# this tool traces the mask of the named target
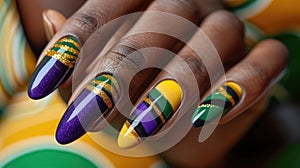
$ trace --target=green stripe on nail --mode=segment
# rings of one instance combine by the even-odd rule
[[[165,119],[168,119],[171,114],[173,113],[173,109],[171,105],[168,101],[157,89],[153,88],[149,94],[149,99],[150,97],[151,101],[155,102],[155,103],[160,110],[161,110],[163,115]]]

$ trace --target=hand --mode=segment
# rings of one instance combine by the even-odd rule
[[[234,16],[225,12],[216,12],[205,19],[202,23],[201,27],[203,31],[213,43],[220,56],[221,61],[225,66],[226,72],[225,76],[227,81],[235,82],[229,86],[238,96],[231,105],[216,113],[215,117],[210,119],[212,121],[220,116],[224,111],[228,112],[221,120],[222,123],[228,122],[246,110],[261,98],[268,89],[283,70],[286,65],[287,55],[286,49],[279,43],[275,41],[266,41],[256,47],[247,57],[243,59],[243,33],[241,25]],[[210,60],[211,58],[203,54],[198,55],[188,46],[192,46],[204,53],[209,55],[213,50],[205,51],[199,44],[204,44],[208,42],[202,37],[202,31],[197,31],[189,42],[187,46],[180,50],[179,57],[183,59],[195,76],[196,82],[192,84],[193,76],[186,75],[186,72],[179,68],[180,62],[172,60],[165,68],[169,73],[161,72],[138,102],[138,105],[144,102],[144,96],[151,92],[153,87],[158,90],[167,85],[177,90],[177,94],[175,100],[168,99],[168,93],[162,94],[167,98],[164,102],[169,102],[173,110],[162,109],[163,113],[167,113],[172,114],[163,119],[167,121],[163,128],[162,117],[156,127],[150,129],[150,133],[141,131],[146,128],[136,127],[133,130],[138,131],[139,137],[128,138],[122,134],[127,131],[125,125],[120,135],[126,143],[119,141],[119,145],[123,147],[130,147],[141,142],[140,137],[158,134],[179,125],[178,118],[191,115],[195,109],[187,110],[187,109],[196,105],[197,101],[190,102],[191,98],[198,98],[192,95],[199,92],[204,93],[210,86],[208,73],[213,72],[215,81],[211,81],[213,88],[218,88],[224,81],[224,77],[222,73],[214,73],[220,71],[219,67],[215,67],[215,60]],[[119,90],[117,85],[122,85],[119,83],[126,83],[126,74],[139,60],[130,60],[131,66],[121,68],[124,72],[120,72],[114,69],[118,63],[122,66],[123,56],[129,55],[133,52],[124,51],[124,45],[128,49],[137,49],[154,46],[168,49],[178,43],[174,39],[160,35],[145,36],[148,33],[134,36],[129,36],[116,44],[105,56],[101,56],[97,65],[99,74],[107,72],[94,79],[94,83],[112,77],[111,82],[99,82],[103,85],[107,84],[112,85],[107,91],[102,87],[103,91],[107,94],[111,94],[112,106],[108,107],[109,103],[100,104],[100,108],[106,116],[102,115],[98,110],[94,111],[88,107],[78,112],[78,100],[87,98],[82,94],[87,93],[91,96],[89,89],[93,92],[97,91],[102,92],[95,88],[89,87],[94,85],[90,85],[86,88],[77,88],[84,91],[73,96],[78,98],[70,105],[59,126],[57,133],[57,138],[60,143],[68,143],[81,136],[87,131],[92,131],[102,127],[99,121],[105,117],[110,120],[115,119],[117,115],[110,115],[117,113],[112,111],[114,103],[120,107],[125,107],[127,100],[122,99],[122,95],[118,95]],[[139,97],[142,90],[135,88],[141,88],[146,89],[151,78],[155,77],[152,72],[138,74],[131,89],[131,96]],[[227,142],[232,145],[245,130],[245,128],[251,124],[255,117],[248,117],[245,122],[241,122],[238,124],[241,131],[231,132],[236,133],[236,137],[230,138]],[[97,101],[100,102],[104,99],[99,95],[93,95],[92,99],[87,104],[99,109]],[[192,14],[177,12],[177,8],[176,14],[184,17],[193,20]],[[139,21],[130,31],[138,30],[139,26]],[[141,122],[136,116],[131,116],[130,123],[133,120]],[[272,60],[268,60],[268,64],[265,63],[267,59],[268,54],[272,55]],[[219,150],[222,153],[227,150],[229,145],[224,148]],[[151,42],[144,37],[152,37]],[[232,130],[229,126],[222,130]],[[152,103],[149,109],[151,110],[155,103]],[[213,138],[217,142],[223,139]],[[227,39],[225,43],[219,39]],[[160,61],[153,58],[154,62]],[[182,30],[182,33],[190,31]],[[114,79],[120,81],[115,83]],[[198,149],[192,151],[199,152]],[[168,156],[173,156],[170,152]],[[178,159],[173,161],[182,161]],[[74,116],[75,113],[75,118],[69,118]],[[133,113],[137,113],[136,109]],[[196,149],[195,145],[192,149]]]

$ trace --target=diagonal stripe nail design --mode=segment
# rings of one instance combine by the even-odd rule
[[[118,138],[118,143],[119,147],[124,148],[129,148],[134,146],[142,142],[143,138],[153,135],[157,131],[162,127],[165,122],[169,119],[174,112],[176,112],[181,102],[182,96],[182,92],[181,88],[178,83],[172,80],[166,80],[159,83],[156,87],[152,89],[139,105],[134,109],[129,119],[125,123],[122,128]]]
[[[221,86],[203,101],[199,106],[194,114],[192,118],[192,123],[194,127],[199,127],[203,126],[206,122],[210,122],[212,121],[221,115],[225,114],[231,110],[235,105],[237,105],[242,96],[242,91],[241,87],[237,84],[233,82],[227,82]]]
[[[48,95],[56,89],[70,74],[77,60],[78,56],[80,52],[80,46],[78,41],[76,37],[70,36],[66,36],[57,41],[52,47],[52,48],[46,51],[45,56],[36,68],[29,82],[28,93],[29,97],[33,99],[39,99],[44,97]]]
[[[118,81],[112,75],[106,74],[102,74],[94,79],[91,83],[86,86],[85,88],[68,108],[62,118],[58,126],[56,133],[56,140],[61,144],[66,144],[72,142],[80,137],[86,133],[94,123],[100,119],[110,111],[114,107],[115,103],[119,98],[121,93],[120,87]]]

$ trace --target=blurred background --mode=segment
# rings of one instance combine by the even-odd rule
[[[68,165],[72,163],[80,167],[103,167],[132,165],[133,167],[142,164],[147,167],[166,167],[166,163],[158,156],[137,159],[123,157],[109,152],[93,143],[91,139],[85,137],[73,146],[63,149],[56,144],[53,136],[55,131],[56,124],[62,114],[59,109],[65,109],[66,105],[56,92],[46,99],[34,102],[27,97],[26,88],[27,81],[35,66],[36,58],[42,51],[47,42],[41,15],[44,9],[48,8],[57,10],[67,17],[71,16],[85,1],[81,0],[50,1],[34,0],[29,1],[20,0],[16,1],[0,0],[0,47],[0,110],[1,114],[0,123],[0,160],[2,164],[6,163],[5,167],[17,167],[25,163],[29,165],[30,158],[34,160],[54,154],[59,157],[52,157],[52,167],[57,163]],[[247,41],[249,49],[258,42],[266,38],[275,38],[285,43],[290,52],[290,60],[288,68],[284,77],[272,90],[272,95],[265,113],[258,119],[254,125],[241,140],[222,161],[226,167],[300,167],[300,73],[300,0],[224,0],[226,8],[239,16],[245,25]],[[22,149],[29,150],[40,151],[44,154],[39,156],[33,152],[31,156],[22,157]],[[12,18],[20,21],[15,24],[11,22]],[[84,145],[91,150],[81,150]],[[23,49],[16,53],[13,48]],[[61,161],[61,157],[70,158]],[[21,14],[16,16],[11,11]],[[36,50],[31,51],[29,45]],[[41,138],[34,139],[37,135]],[[16,154],[16,148],[20,151]],[[69,6],[70,2],[74,5]]]

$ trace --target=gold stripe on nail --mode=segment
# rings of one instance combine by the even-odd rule
[[[118,143],[119,147],[124,148],[132,147],[130,146],[133,144],[137,144],[141,142],[142,142],[141,138],[139,137],[137,133],[134,129],[135,128],[131,127],[128,121],[126,121],[123,126],[120,132],[118,139]]]
[[[66,51],[72,52],[74,54],[78,55],[79,53],[79,51],[78,51],[73,48],[63,44],[56,44],[52,47],[56,47],[62,49]]]
[[[64,38],[58,41],[61,42],[68,42],[72,44],[78,48],[79,50],[80,48],[80,46],[77,41],[74,40],[70,38]]]
[[[129,133],[131,134],[137,138],[141,138],[140,137],[134,129],[134,127],[132,127],[130,123],[127,121],[126,120],[125,124],[128,129],[127,128],[127,132],[131,132]]]
[[[201,107],[210,108],[217,108],[219,107],[211,104],[201,104],[197,107],[199,108]]]
[[[49,50],[47,51],[46,51],[45,55],[46,53],[46,55],[51,57],[52,56],[56,55],[60,55],[60,56],[65,58],[66,59],[72,59],[76,60],[78,58],[76,56],[72,56],[72,55],[65,53],[61,53],[53,50]]]
[[[233,99],[231,95],[229,95],[223,87],[219,87],[218,89],[220,93],[224,95],[231,103],[233,107],[235,104],[235,100]]]
[[[67,54],[55,53],[52,51],[48,51],[50,52],[46,52],[46,55],[50,57],[52,57],[58,60],[64,64],[65,65],[69,67],[69,68],[73,68],[75,66],[76,60],[76,56],[74,59],[74,56],[71,56]],[[71,61],[66,58],[73,59],[75,60],[73,61]]]
[[[233,82],[227,82],[226,84],[234,90],[240,99],[241,99],[242,95],[242,88],[237,84]]]
[[[103,76],[107,78],[112,81],[112,82],[116,88],[119,95],[121,94],[121,90],[120,89],[119,84],[115,78],[110,75],[108,75],[104,74]]]
[[[94,84],[103,88],[110,92],[116,101],[118,98],[118,96],[117,96],[115,91],[113,87],[107,83],[106,83],[102,81],[98,81],[94,80],[93,79],[92,84]]]
[[[112,109],[113,105],[113,104],[111,100],[104,91],[100,89],[90,85],[87,85],[86,89],[87,89],[98,95],[102,98],[106,105],[107,105],[108,109]]]
[[[144,101],[151,106],[156,113],[160,118],[163,124],[165,123],[165,119],[162,113],[158,107],[148,98],[144,98],[144,100],[142,101]]]

